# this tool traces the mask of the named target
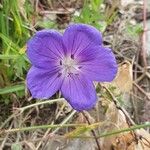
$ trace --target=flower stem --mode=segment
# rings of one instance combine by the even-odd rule
[[[150,122],[147,122],[147,123],[139,125],[130,126],[129,128],[119,129],[121,130],[115,130],[111,132],[103,133],[97,136],[96,138],[98,139],[99,138],[111,136],[126,132],[130,132],[135,130],[143,128],[150,127]],[[71,136],[73,137],[70,136],[69,138],[93,138],[93,136]]]
[[[0,133],[10,133],[24,131],[29,131],[39,129],[43,129],[52,128],[50,129],[54,128],[58,128],[71,127],[80,126],[84,126],[87,124],[56,124],[54,125],[48,125],[34,126],[21,128],[7,129],[9,130],[0,129]]]
[[[55,125],[46,125],[36,126],[21,128],[17,128],[5,130],[0,129],[0,134],[13,133],[13,132],[24,131],[29,131],[39,129],[55,128],[73,127],[78,127],[76,126],[80,127],[87,126],[87,124],[59,124]],[[144,124],[131,126],[130,128],[126,128],[110,132],[102,134],[96,137],[96,138],[100,138],[114,135],[126,132],[129,132],[134,130],[143,128],[150,127],[150,122],[148,122]],[[90,136],[76,136],[70,137],[69,135],[69,138],[94,138]]]
[[[118,134],[125,132],[133,131],[134,130],[143,128],[150,127],[150,122],[147,122],[147,123],[139,125],[130,126],[129,128],[126,128],[114,131],[102,134],[98,136],[98,138],[110,136]]]

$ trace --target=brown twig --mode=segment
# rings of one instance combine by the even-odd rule
[[[98,139],[94,130],[91,130],[92,133],[94,138],[97,145],[98,150],[102,150],[101,149]],[[84,110],[82,113],[89,125],[91,125],[90,121],[89,120],[89,119],[84,112]]]
[[[149,101],[150,99],[150,98],[148,94],[137,84],[134,82],[133,81],[133,85],[137,87],[141,93],[143,93],[148,99]]]
[[[58,0],[58,1],[60,4],[64,9],[65,10],[70,13],[70,12],[64,5],[61,1],[62,0]]]
[[[9,133],[7,133],[3,141],[0,146],[0,149],[2,150],[4,148],[5,144],[8,139]],[[12,121],[9,127],[9,129],[11,129],[13,125],[13,123]]]
[[[146,141],[148,144],[143,143],[146,145],[148,145],[146,146],[150,148],[150,141],[145,138],[146,137],[141,136],[140,138]]]
[[[147,0],[143,0],[143,27],[142,42],[142,49],[141,54],[143,58],[143,61],[145,69],[147,68],[146,51],[146,32],[145,32],[147,29],[146,21],[147,19],[147,9],[146,11],[147,4]]]
[[[136,61],[132,63],[138,68],[138,69],[144,73],[145,71],[145,76],[149,78],[150,80],[150,74],[147,70],[148,69],[150,68],[148,66],[146,70],[144,69],[143,68],[142,66],[137,63],[137,61]],[[118,51],[115,51],[118,55],[122,57],[126,60],[131,61],[129,62],[133,61],[129,58],[125,56]],[[137,72],[137,70],[134,71]],[[135,77],[135,79],[136,79],[136,78]]]

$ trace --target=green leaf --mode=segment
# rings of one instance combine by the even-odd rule
[[[0,54],[0,59],[4,60],[7,59],[15,59],[19,56],[17,55],[4,55]]]
[[[0,94],[6,94],[14,92],[21,91],[25,89],[25,85],[23,84],[18,85],[10,86],[0,89]]]
[[[3,41],[6,45],[7,43],[7,46],[11,46],[11,49],[15,52],[16,52],[21,48],[10,39],[1,33],[0,34],[0,39],[1,37]]]
[[[13,145],[12,143],[11,150],[22,150],[22,145],[18,143],[14,143]]]
[[[137,35],[138,37],[140,33],[141,34],[143,30],[142,26],[140,25],[142,24],[130,25],[132,24],[127,24],[127,26],[126,31],[127,31],[129,35],[137,37]]]
[[[12,11],[12,13],[14,20],[15,27],[16,31],[20,38],[22,36],[22,32],[21,19],[19,17],[19,15],[18,15]]]

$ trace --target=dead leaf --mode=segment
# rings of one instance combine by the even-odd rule
[[[146,130],[142,129],[138,130],[136,130],[134,131],[135,134],[133,134],[133,132],[126,132],[115,135],[108,137],[101,138],[101,141],[100,139],[102,149],[110,150],[114,149],[112,150],[150,150],[150,135]],[[126,118],[123,112],[117,109],[113,102],[109,104],[106,114],[106,118],[105,119],[108,123],[102,127],[101,128],[102,131],[100,132],[111,132],[115,130],[127,128],[129,128],[129,126],[126,121]],[[136,134],[136,136],[138,140],[138,144],[135,138],[135,136]],[[140,137],[142,138],[139,138]]]
[[[108,107],[105,118],[105,121],[108,122],[108,123],[101,128],[101,132],[103,133],[112,132],[114,130],[118,130],[122,128],[127,128],[128,126],[126,122],[126,120],[124,114],[119,110],[118,110],[113,102],[111,102]],[[119,135],[115,135],[113,136],[101,138],[101,145],[102,149],[111,150],[112,147],[114,147],[115,149],[116,143],[120,143],[119,147],[121,144],[122,149],[120,150],[125,150],[126,146],[124,142],[124,140],[119,141],[118,136]]]
[[[132,70],[132,65],[129,61],[125,61],[119,65],[117,75],[113,82],[113,86],[114,84],[118,89],[119,90],[124,93],[125,92],[129,92],[132,88],[133,79]]]

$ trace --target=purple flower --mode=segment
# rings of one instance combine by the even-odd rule
[[[33,97],[36,98],[45,99],[50,97],[60,90],[65,99],[70,103],[73,108],[79,111],[86,110],[91,108],[95,105],[97,97],[95,89],[92,81],[108,82],[113,80],[116,74],[117,70],[117,66],[116,61],[111,49],[107,48],[102,45],[102,36],[100,32],[92,26],[83,24],[75,24],[69,26],[65,31],[63,35],[54,30],[45,30],[39,31],[28,41],[27,46],[27,55],[33,66],[32,66],[27,75],[27,85]]]

